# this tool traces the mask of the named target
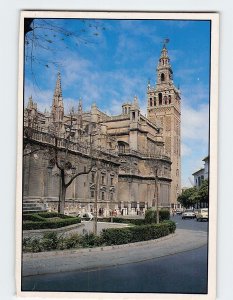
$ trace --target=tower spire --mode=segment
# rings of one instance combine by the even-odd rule
[[[61,82],[61,76],[60,72],[58,72],[57,77],[56,84],[54,92],[54,97],[62,97],[62,93]]]
[[[58,72],[57,77],[54,93],[53,97],[52,114],[54,123],[55,122],[59,122],[63,120],[64,113],[64,109],[62,93],[61,80],[61,76],[60,72]]]

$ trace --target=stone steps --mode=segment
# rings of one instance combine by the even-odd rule
[[[23,199],[23,213],[32,213],[46,211],[48,210],[47,203],[43,203],[40,198],[25,198],[27,199]]]

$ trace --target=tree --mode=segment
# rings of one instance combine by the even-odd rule
[[[89,166],[84,168],[85,169],[79,172],[77,164],[72,163],[69,151],[69,148],[71,143],[71,139],[74,133],[73,126],[74,126],[73,121],[74,123],[73,116],[73,111],[70,114],[70,120],[69,124],[66,124],[66,131],[65,136],[63,139],[65,142],[65,149],[62,151],[59,146],[59,131],[55,131],[53,135],[55,142],[53,147],[50,152],[50,163],[49,167],[52,168],[55,166],[58,170],[58,173],[60,180],[59,196],[58,213],[64,214],[66,195],[67,188],[69,187],[76,178],[82,175],[90,173],[95,164],[93,160],[92,145],[90,140],[90,162]]]
[[[208,180],[204,180],[201,185],[199,189],[198,190],[199,199],[199,203],[202,203],[208,205],[209,201],[209,184]]]
[[[186,208],[191,207],[192,207],[197,203],[199,198],[198,191],[196,187],[191,187],[193,188],[190,188],[183,190],[183,192],[179,195],[177,200],[182,206]]]

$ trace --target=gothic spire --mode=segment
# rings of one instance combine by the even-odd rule
[[[78,113],[82,113],[82,100],[80,97],[78,107]]]
[[[61,82],[61,76],[60,72],[58,72],[57,77],[56,84],[54,92],[53,99],[52,112],[53,120],[57,122],[63,120],[64,113],[64,109],[62,93]]]
[[[58,72],[57,77],[57,79],[54,93],[54,97],[62,97],[62,93],[61,82],[61,76],[60,72]]]

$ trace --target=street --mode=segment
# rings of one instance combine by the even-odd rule
[[[180,251],[178,253],[156,258],[147,259],[143,261],[105,267],[97,267],[92,269],[67,272],[58,272],[54,274],[47,274],[23,277],[22,284],[22,290],[27,291],[54,291],[99,292],[130,292],[177,293],[207,293],[207,244],[199,247],[192,247],[194,250]],[[208,222],[198,222],[195,220],[182,220],[180,215],[172,218],[177,224],[177,229],[190,231],[190,235],[194,232],[206,232],[208,227]],[[172,239],[170,239],[166,247],[171,246]]]

